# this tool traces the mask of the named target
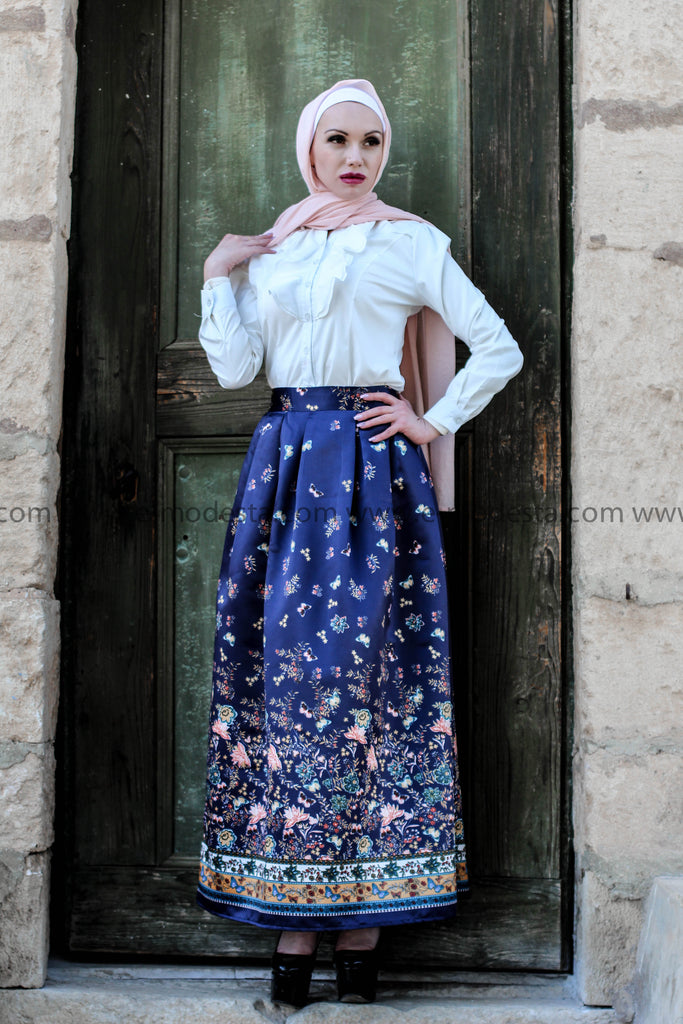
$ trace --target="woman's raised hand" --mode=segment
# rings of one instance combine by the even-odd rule
[[[402,397],[398,397],[382,392],[367,392],[362,396],[364,400],[378,401],[384,403],[384,407],[374,407],[357,414],[354,418],[363,429],[380,428],[380,432],[370,437],[370,442],[378,442],[387,439],[397,433],[401,433],[414,443],[419,445],[427,443],[440,436],[439,431],[431,424],[416,414],[408,400]]]
[[[254,256],[276,252],[272,245],[273,233],[266,233],[261,235],[249,236],[226,234],[216,247],[207,258],[204,265],[204,282],[214,277],[228,276],[234,267]]]

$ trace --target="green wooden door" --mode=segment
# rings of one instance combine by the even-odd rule
[[[561,277],[560,226],[560,32],[551,2],[535,0],[522,16],[498,0],[476,0],[470,14],[459,0],[414,3],[310,0],[301,3],[141,0],[136,5],[80,0],[79,96],[64,450],[62,593],[64,608],[64,649],[57,913],[62,946],[70,951],[217,956],[270,955],[269,933],[213,918],[194,908],[212,652],[213,601],[225,523],[249,435],[269,399],[264,379],[235,394],[218,388],[196,339],[202,259],[225,231],[262,232],[283,207],[304,195],[293,148],[298,112],[310,96],[338,78],[368,77],[376,84],[392,119],[394,143],[379,195],[434,221],[453,238],[453,252],[505,317],[527,356],[525,373],[457,438],[458,508],[445,518],[458,678],[456,699],[473,893],[454,922],[391,932],[393,962],[411,966],[417,942],[422,964],[437,968],[562,969],[568,965],[566,792],[559,530]]]

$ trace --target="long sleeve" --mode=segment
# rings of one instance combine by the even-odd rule
[[[471,354],[464,367],[454,376],[442,398],[425,413],[425,418],[441,431],[455,432],[466,422],[478,414],[522,367],[523,359],[520,349],[502,320],[449,254],[447,237],[430,226],[425,227],[414,236],[414,271],[420,296],[425,304],[440,314],[453,333],[467,345]]]
[[[523,364],[520,351],[501,320],[448,254],[449,239],[432,225],[411,221],[381,221],[330,231],[308,229],[295,232],[272,254],[261,255],[234,269],[229,278],[214,278],[202,290],[202,319],[199,338],[222,387],[235,389],[249,384],[264,364],[270,387],[387,385],[401,392],[406,382],[400,370],[407,316],[426,305],[440,314],[450,330],[468,345],[472,353],[466,365],[450,383],[447,377],[432,393],[446,395],[426,410],[425,417],[444,433],[453,432],[482,409]]]
[[[234,270],[229,278],[215,278],[205,284],[201,294],[202,308],[202,318],[199,334],[199,339],[206,353],[212,369],[222,387],[229,389],[236,389],[251,383],[263,363],[264,348],[256,306],[256,297],[248,279],[246,268],[239,267]]]

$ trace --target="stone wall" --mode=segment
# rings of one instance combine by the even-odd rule
[[[574,813],[577,868],[577,972],[581,995],[587,1003],[606,1004],[631,983],[642,913],[641,904],[656,874],[683,874],[683,718],[681,714],[683,611],[683,453],[682,440],[683,188],[683,5],[679,0],[578,0],[575,12],[575,262],[572,352],[572,407],[573,571],[576,709],[574,775]],[[649,522],[638,518],[640,507],[657,507]]]
[[[69,0],[44,0],[36,4],[0,1],[0,181],[0,459],[0,949],[0,984],[34,986],[44,981],[48,940],[49,852],[53,839],[54,743],[58,690],[59,610],[54,594],[58,528],[56,506],[59,484],[58,440],[60,434],[67,268],[66,250],[71,202],[69,178],[72,150],[76,65],[74,42],[76,3]]]

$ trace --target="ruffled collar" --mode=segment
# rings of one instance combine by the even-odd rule
[[[327,232],[320,230],[299,230],[288,236],[278,247],[277,253],[252,259],[249,266],[250,281],[260,293],[267,292],[284,312],[301,321],[317,320],[327,316],[336,285],[346,279],[349,267],[354,257],[365,250],[373,221]]]

